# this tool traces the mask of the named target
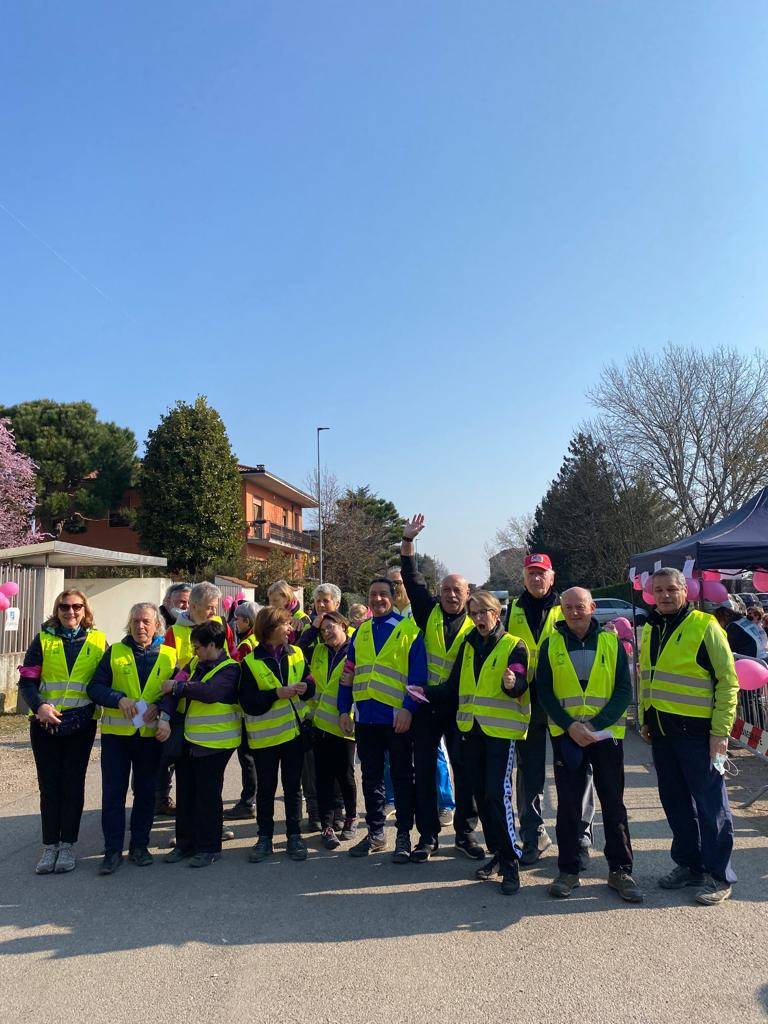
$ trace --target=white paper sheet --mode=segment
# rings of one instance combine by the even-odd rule
[[[132,723],[135,728],[139,728],[146,725],[143,717],[148,707],[147,701],[141,699],[136,702],[137,713],[132,720]]]

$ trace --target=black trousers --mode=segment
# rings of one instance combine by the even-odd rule
[[[274,831],[274,804],[279,771],[282,783],[286,820],[286,836],[300,835],[301,801],[301,775],[304,762],[304,751],[301,737],[297,736],[289,741],[270,747],[252,749],[257,779],[256,811],[259,836],[273,837]]]
[[[369,831],[375,837],[383,834],[386,819],[385,810],[384,755],[389,752],[391,778],[393,783],[397,832],[410,832],[414,823],[414,776],[412,742],[411,732],[396,734],[392,726],[385,725],[356,723],[355,730],[358,754],[361,764],[362,783],[366,810],[366,819]]]
[[[39,787],[43,845],[54,845],[60,842],[73,843],[77,842],[84,803],[85,778],[96,731],[96,721],[89,722],[86,726],[68,735],[61,736],[48,732],[34,717],[30,722],[30,739],[36,766]]]
[[[345,816],[353,819],[357,814],[357,793],[354,772],[355,742],[316,728],[314,732],[314,758],[318,804],[320,819],[323,828],[330,827],[338,811],[336,793],[337,788],[341,790]]]
[[[105,852],[123,851],[126,819],[125,804],[130,777],[133,770],[133,803],[130,821],[130,849],[148,847],[154,815],[157,773],[162,753],[162,745],[153,737],[143,737],[137,732],[130,736],[102,735],[101,744],[102,806],[102,826]]]
[[[454,778],[455,794],[455,807],[453,825],[457,839],[465,839],[471,836],[477,826],[478,816],[471,779],[463,760],[461,740],[454,713],[433,711],[430,707],[420,707],[415,713],[412,726],[414,754],[415,784],[415,814],[416,826],[421,838],[427,841],[435,841],[441,829],[438,813],[438,797],[436,776],[438,751],[441,739],[445,737],[447,751]]]
[[[461,733],[462,757],[469,772],[487,847],[492,854],[498,856],[500,860],[510,862],[521,857],[521,851],[517,843],[515,817],[512,799],[512,775],[515,759],[516,741],[487,736],[476,724],[470,732]]]
[[[557,796],[556,832],[558,847],[558,867],[561,872],[574,875],[579,874],[579,853],[582,830],[582,798],[590,766],[602,812],[605,843],[604,851],[610,870],[632,871],[633,857],[626,810],[623,800],[625,779],[623,741],[605,740],[582,748],[582,762],[577,768],[567,767],[561,753],[562,737],[552,737],[554,774]]]
[[[216,750],[201,756],[192,756],[189,744],[185,744],[182,755],[176,758],[176,846],[182,850],[196,852],[221,852],[223,818],[222,792],[225,770],[233,750]]]
[[[241,770],[242,786],[239,803],[253,806],[256,798],[256,773],[253,753],[248,744],[245,723],[243,723],[241,743],[237,750],[237,755]]]

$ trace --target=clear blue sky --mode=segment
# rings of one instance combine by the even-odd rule
[[[328,425],[323,458],[344,484],[368,484],[407,514],[422,510],[429,520],[422,547],[480,583],[487,571],[482,548],[510,515],[532,511],[559,465],[573,429],[589,411],[584,394],[607,359],[670,341],[710,347],[723,341],[747,350],[764,344],[768,305],[767,37],[765,3],[607,2],[272,2],[27,2],[6,8],[0,50],[1,202],[100,290],[93,288],[0,210],[0,299],[2,314],[0,401],[85,399],[142,438],[172,402],[205,393],[222,414],[238,457],[301,484],[314,461],[315,425]]]

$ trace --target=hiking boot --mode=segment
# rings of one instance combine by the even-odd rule
[[[442,827],[449,827],[453,824],[454,812],[452,808],[441,808],[438,814],[439,822]]]
[[[235,838],[235,832],[231,829],[223,826],[221,837],[222,841],[231,840]]]
[[[333,850],[339,847],[341,844],[340,840],[332,827],[328,826],[323,830],[321,840],[324,847],[328,850]]]
[[[264,860],[273,854],[273,841],[271,836],[259,836],[257,841],[248,854],[248,861],[252,863],[258,863]]]
[[[386,839],[383,834],[374,836],[373,837],[369,831],[362,839],[348,850],[349,855],[353,857],[364,857],[370,854],[382,852],[386,849]]]
[[[176,806],[173,800],[170,796],[165,797],[156,798],[154,815],[157,817],[175,817],[176,813]]]
[[[407,832],[398,832],[396,837],[395,848],[391,858],[393,863],[400,864],[409,863],[411,855],[411,845],[410,834]]]
[[[308,855],[307,846],[300,835],[292,835],[287,837],[287,842],[286,851],[287,855],[291,860],[298,861],[305,861]]]
[[[176,846],[172,851],[163,858],[165,863],[172,864],[180,862],[193,856],[194,851],[190,850],[186,850]]]
[[[55,873],[67,873],[73,871],[76,866],[76,859],[74,849],[74,844],[61,842],[59,846],[58,856],[56,862]]]
[[[551,884],[548,891],[551,896],[559,898],[565,898],[570,896],[572,891],[580,885],[579,876],[571,874],[560,873],[557,877]]]
[[[238,801],[235,805],[222,813],[225,820],[255,819],[256,815],[254,806],[250,804]]]
[[[121,865],[123,860],[123,855],[121,851],[106,851],[102,861],[98,870],[98,874],[104,876],[114,874]]]
[[[59,850],[59,844],[43,845],[42,855],[35,868],[35,873],[41,875],[55,872],[54,871]]]
[[[129,860],[135,865],[141,867],[153,865],[154,860],[153,856],[146,847],[138,847],[129,851]]]
[[[494,855],[482,866],[475,870],[475,878],[483,881],[488,880],[500,874],[500,867],[498,855]]]
[[[728,899],[732,893],[732,888],[730,884],[723,880],[716,879],[709,875],[705,875],[702,887],[696,893],[694,898],[697,903],[707,906],[716,905]]]
[[[512,895],[518,892],[520,888],[519,866],[517,860],[511,861],[504,860],[501,864],[501,881],[500,892],[504,895]]]
[[[679,889],[689,886],[696,886],[701,887],[706,882],[706,876],[702,873],[695,872],[686,866],[678,865],[672,871],[658,879],[658,885],[665,889]]]
[[[620,870],[609,872],[607,883],[609,887],[617,892],[621,898],[627,902],[634,903],[643,903],[644,895],[634,880],[629,872]]]
[[[221,852],[216,852],[207,851],[205,852],[198,852],[191,858],[189,864],[190,868],[202,868],[208,866],[221,859]]]
[[[420,838],[416,846],[410,854],[410,861],[414,863],[424,863],[428,861],[433,853],[438,850],[438,840],[429,840]]]
[[[343,826],[339,834],[339,838],[343,841],[347,841],[355,838],[357,833],[357,817],[346,817],[343,822]]]
[[[520,863],[520,867],[529,867],[535,865],[546,850],[552,845],[552,841],[546,832],[542,832],[534,842],[528,842],[524,843]]]
[[[462,837],[457,837],[455,841],[455,848],[471,859],[478,860],[484,859],[485,855],[485,849],[471,836],[466,836]]]

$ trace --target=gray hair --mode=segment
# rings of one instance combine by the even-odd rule
[[[214,601],[219,601],[222,595],[220,589],[210,582],[204,581],[194,585],[191,589],[189,598],[190,602],[197,605],[204,604],[208,604]]]
[[[313,602],[319,595],[327,595],[334,601],[337,607],[340,605],[341,599],[341,590],[337,585],[329,583],[324,583],[317,586],[313,591],[312,596]]]
[[[251,630],[254,626],[259,607],[253,602],[247,601],[242,601],[237,604],[233,610],[234,617],[243,617],[248,620]]]
[[[687,590],[687,581],[683,573],[678,569],[670,567],[662,567],[654,572],[651,576],[651,587],[656,578],[667,579],[671,579],[683,590]]]
[[[162,604],[170,611],[170,607],[169,603],[172,597],[178,594],[186,592],[189,593],[192,589],[192,584],[188,583],[174,583],[168,587],[163,598]]]
[[[131,625],[135,615],[147,609],[151,610],[155,617],[156,622],[154,636],[157,637],[163,637],[166,631],[164,620],[159,609],[154,603],[148,602],[140,602],[133,605],[130,610],[128,620],[126,627],[126,633],[130,634],[131,630]]]

